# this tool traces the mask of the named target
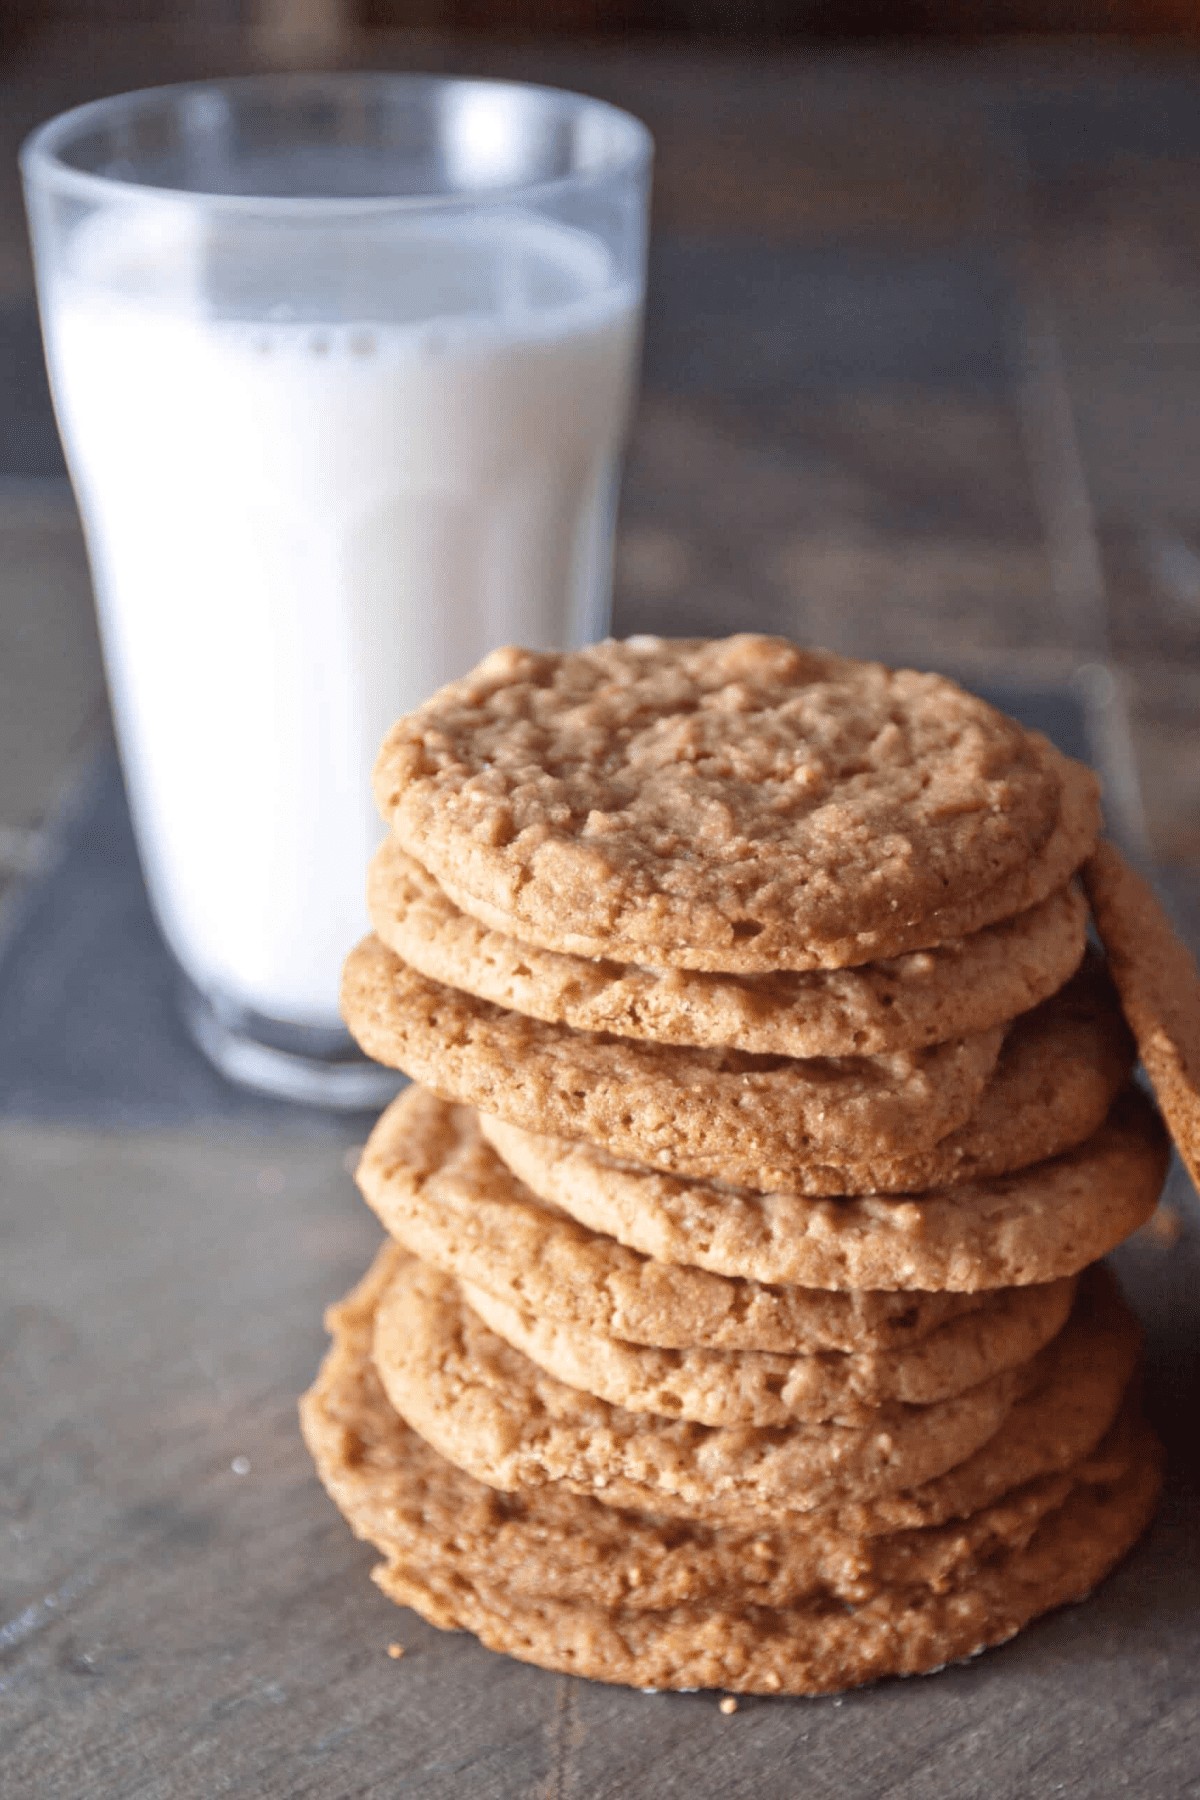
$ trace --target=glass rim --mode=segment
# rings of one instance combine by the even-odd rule
[[[365,70],[265,73],[154,85],[92,100],[57,114],[36,127],[22,142],[17,160],[26,186],[43,183],[95,200],[189,203],[230,212],[269,212],[281,216],[312,214],[353,216],[462,209],[510,201],[515,197],[538,199],[570,191],[613,176],[634,175],[650,164],[653,154],[653,135],[637,116],[605,100],[550,85],[485,77]],[[575,110],[605,115],[617,123],[623,136],[611,158],[594,167],[531,181],[446,193],[346,196],[299,196],[227,194],[141,182],[74,168],[62,158],[65,144],[75,134],[119,107],[210,93],[351,88],[364,85],[405,89],[462,87],[524,94],[571,104]]]

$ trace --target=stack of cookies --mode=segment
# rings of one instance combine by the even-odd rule
[[[377,765],[377,797],[391,832],[369,875],[373,932],[346,964],[343,1011],[363,1049],[414,1078],[367,1144],[358,1180],[390,1235],[365,1280],[329,1315],[334,1347],[301,1410],[324,1484],[354,1530],[382,1552],[378,1584],[432,1621],[544,1666],[636,1686],[812,1693],[929,1669],[1005,1639],[1040,1612],[1088,1593],[1147,1525],[1160,1482],[1160,1453],[1135,1404],[1138,1329],[1099,1259],[1151,1215],[1166,1170],[1167,1140],[1151,1102],[1130,1081],[1136,1052],[1102,958],[1088,947],[1082,867],[1129,924],[1120,859],[1097,848],[1098,794],[1091,773],[951,683],[746,636],[713,642],[630,639],[560,656],[501,650],[393,728]]]

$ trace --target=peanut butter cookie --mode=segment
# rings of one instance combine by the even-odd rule
[[[392,728],[375,767],[376,801],[397,838],[466,912],[541,947],[628,961],[747,972],[837,966],[922,947],[920,924],[947,906],[971,901],[1020,876],[1053,835],[1062,808],[1062,760],[1042,740],[945,679],[800,649],[783,639],[746,635],[713,641],[637,638],[559,655],[500,650]]]

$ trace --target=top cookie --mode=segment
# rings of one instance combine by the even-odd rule
[[[744,635],[715,641],[636,638],[560,655],[500,650],[392,728],[375,767],[375,796],[398,841],[433,874],[462,909],[544,948],[586,955],[613,953],[670,966],[751,971],[843,966],[909,947],[913,925],[951,904],[1003,888],[1046,844],[1059,820],[1062,763],[1042,740],[943,678],[851,661],[768,637]]]
[[[1194,958],[1178,937],[1149,884],[1129,866],[1113,844],[1102,843],[1084,868],[1085,884],[1123,1009],[1137,1043],[1138,1051],[1175,1142],[1194,1182],[1200,1187],[1200,978]]]

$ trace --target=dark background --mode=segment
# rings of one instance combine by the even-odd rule
[[[539,34],[625,35],[635,33],[720,37],[733,41],[929,37],[964,39],[1013,34],[1101,34],[1132,37],[1191,34],[1200,24],[1194,0],[1025,0],[817,0],[640,0],[297,0],[268,0],[266,7],[251,0],[217,0],[172,6],[169,0],[9,0],[4,10],[14,24],[29,27],[54,20],[166,23],[182,27],[251,26],[267,12],[297,20],[319,16],[338,19],[342,30],[422,28],[456,32],[506,32],[519,29]]]

